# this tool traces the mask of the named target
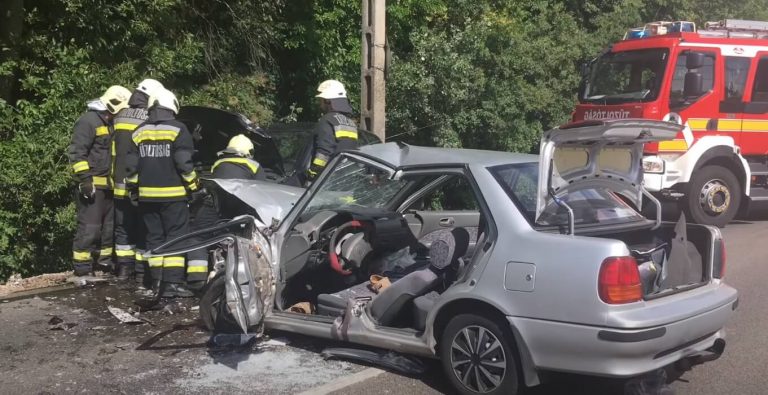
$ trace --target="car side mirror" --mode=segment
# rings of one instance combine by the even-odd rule
[[[699,52],[686,52],[686,68],[689,70],[698,69],[703,67],[705,55]]]
[[[586,63],[582,63],[580,67],[580,73],[581,77],[585,77],[588,75],[589,71],[589,63],[585,62]]]
[[[683,94],[684,99],[698,97],[704,93],[703,84],[703,77],[701,73],[689,71],[685,75]]]

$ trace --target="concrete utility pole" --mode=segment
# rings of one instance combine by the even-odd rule
[[[386,55],[385,49],[386,39],[386,0],[362,0],[362,77],[361,112],[363,128],[376,134],[381,140],[385,142],[385,77]]]

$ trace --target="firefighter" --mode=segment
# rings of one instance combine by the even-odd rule
[[[90,274],[93,270],[93,255],[98,255],[97,266],[101,271],[107,272],[113,269],[112,255],[113,229],[113,196],[110,172],[111,165],[110,146],[112,131],[112,119],[115,114],[128,106],[130,91],[124,87],[115,85],[108,88],[100,98],[89,102],[86,111],[75,123],[71,142],[68,149],[69,160],[78,184],[76,200],[77,212],[77,229],[73,244],[74,275],[79,276]]]
[[[230,139],[227,147],[218,153],[219,159],[212,165],[212,178],[221,179],[265,180],[266,178],[258,162],[252,159],[254,147],[250,139],[244,135],[240,134]],[[229,219],[241,214],[238,201],[219,200],[219,210],[217,211],[212,196],[208,195],[203,198],[201,207],[197,211],[192,225],[193,231],[204,229],[212,226],[223,217]],[[208,274],[208,251],[206,247],[188,253],[187,279],[188,287],[193,290],[200,290],[204,284]]]
[[[120,111],[114,119],[114,132],[112,152],[113,158],[113,172],[115,184],[114,192],[115,220],[115,253],[117,260],[118,280],[127,281],[135,274],[135,279],[140,291],[146,291],[144,277],[146,262],[143,258],[144,236],[143,225],[137,211],[128,198],[125,183],[125,178],[127,170],[126,159],[130,147],[134,145],[132,135],[135,129],[148,119],[148,101],[153,92],[164,87],[161,83],[153,79],[145,79],[138,84],[128,102],[129,107]]]
[[[164,243],[187,233],[189,212],[187,204],[188,196],[198,190],[198,178],[193,166],[192,157],[194,148],[192,137],[184,124],[174,118],[179,110],[179,104],[174,94],[165,88],[155,90],[149,100],[149,112],[147,121],[135,130],[132,137],[134,143],[127,155],[128,167],[126,186],[130,200],[136,202],[146,230],[146,247],[148,252]],[[181,255],[161,257],[150,255],[147,260],[152,281],[152,300],[157,301],[162,297],[190,297],[194,295],[185,287],[185,257]]]
[[[324,169],[330,159],[336,154],[345,150],[356,149],[358,145],[358,134],[357,125],[350,117],[353,110],[347,98],[345,87],[341,82],[334,80],[328,80],[321,83],[317,88],[320,108],[323,114],[314,127],[311,155],[311,161],[308,165],[306,177],[309,181],[313,181],[318,174]]]

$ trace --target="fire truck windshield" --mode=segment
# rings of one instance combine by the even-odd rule
[[[668,58],[668,49],[657,48],[618,52],[607,52],[593,62],[585,78],[579,91],[579,100],[584,103],[617,104],[621,103],[653,101],[658,97]]]

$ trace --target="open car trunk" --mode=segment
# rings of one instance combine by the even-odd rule
[[[721,247],[722,239],[719,230],[704,225],[688,224],[683,214],[677,223],[665,222],[659,227],[653,230],[643,229],[607,234],[603,236],[623,241],[630,250],[631,254],[637,261],[643,288],[643,295],[646,300],[669,295],[696,287],[707,283],[712,279],[713,269],[722,267],[722,254],[715,251]],[[718,275],[720,270],[714,270]]]

